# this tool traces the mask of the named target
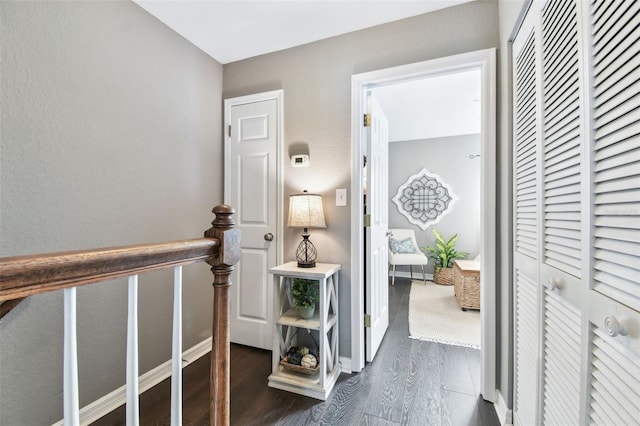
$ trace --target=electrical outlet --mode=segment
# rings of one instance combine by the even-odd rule
[[[336,206],[346,206],[347,204],[347,190],[345,189],[336,189]]]

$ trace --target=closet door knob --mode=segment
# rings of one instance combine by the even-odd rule
[[[626,335],[627,332],[624,326],[613,316],[609,316],[605,318],[604,325],[605,323],[605,329],[610,336],[614,337],[618,335]]]
[[[275,236],[271,233],[266,233],[264,236],[264,240],[267,241],[273,241],[274,237]]]
[[[552,291],[558,289],[560,289],[560,280],[555,278],[550,278],[548,282],[545,286],[548,290]]]

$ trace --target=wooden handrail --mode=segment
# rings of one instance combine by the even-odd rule
[[[214,299],[210,389],[210,425],[229,425],[230,380],[229,373],[230,342],[229,327],[229,296],[230,276],[240,258],[240,230],[234,228],[232,216],[236,211],[229,205],[218,205],[212,211],[216,216],[203,238],[176,241],[164,243],[127,246],[89,250],[0,258],[0,301],[3,315],[25,297],[141,273],[168,267],[204,261],[210,264],[214,277]]]
[[[79,251],[64,252],[49,254],[0,258],[0,301],[10,300],[76,286],[103,281],[163,268],[174,265],[182,265],[209,259],[220,249],[220,241],[214,238],[200,238],[163,243],[126,246]]]

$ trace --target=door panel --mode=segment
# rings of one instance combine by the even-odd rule
[[[589,301],[589,356],[591,364],[588,415],[590,421],[596,424],[636,424],[640,418],[640,313],[592,290]]]
[[[640,143],[640,111],[638,107],[638,90],[637,83],[640,79],[640,25],[640,2],[628,2],[615,9],[599,1],[594,3],[593,21],[595,26],[593,52],[596,65],[593,78],[597,89],[594,94],[594,148],[595,236],[594,290],[610,297],[640,312],[640,216]],[[613,59],[616,53],[627,59],[628,63]],[[635,50],[635,57],[630,56]]]
[[[527,425],[538,424],[539,394],[539,349],[540,345],[539,308],[541,301],[538,266],[540,254],[539,231],[540,227],[539,190],[539,154],[540,122],[537,106],[540,96],[538,80],[538,39],[533,25],[533,21],[530,17],[523,25],[522,34],[513,44],[514,93],[513,97],[514,113],[514,169],[513,173],[514,187],[514,213],[514,329],[515,333],[514,346],[514,424],[519,425]]]
[[[242,257],[232,275],[230,318],[231,342],[270,350],[272,344],[272,311],[273,287],[267,270],[277,265],[277,238],[268,242],[264,236],[269,233],[279,237],[277,217],[278,209],[277,157],[279,138],[279,98],[265,94],[225,100],[225,112],[228,125],[225,177],[225,201],[236,209],[237,226],[242,232]]]
[[[544,295],[545,316],[544,323],[544,345],[543,350],[544,366],[543,389],[544,401],[543,423],[550,425],[579,425],[581,374],[581,317],[580,310],[570,304],[555,291],[547,289]]]
[[[366,303],[366,313],[371,317],[371,326],[366,329],[366,361],[372,362],[385,334],[389,322],[388,295],[388,260],[387,241],[388,219],[388,122],[383,110],[374,98],[370,95],[370,103],[371,123],[368,134],[368,174],[367,205],[371,220],[366,232],[367,242]]]
[[[638,109],[640,50],[640,3],[603,0],[549,0],[533,2],[513,44],[515,96],[514,101],[515,183],[514,254],[516,298],[514,302],[515,354],[514,421],[519,424],[635,424],[640,416],[640,217],[638,211],[640,196],[640,113]],[[525,45],[532,35],[541,41],[534,66],[540,67],[534,82],[542,87],[532,109],[527,106],[533,92],[528,85],[520,84],[520,67],[527,57]],[[534,184],[526,173],[531,153],[523,144],[534,132],[526,128],[528,111],[535,111],[542,124],[538,135],[539,171]],[[533,214],[528,210],[534,198],[538,206],[538,230],[527,225]],[[530,303],[534,292],[540,293],[538,314],[534,316]],[[540,332],[537,345],[530,345],[527,336]],[[540,354],[537,366],[527,350]],[[530,195],[530,188],[539,187],[537,198]],[[539,274],[535,290],[529,279]],[[538,387],[534,397],[526,383]],[[534,365],[534,377],[524,369]],[[530,265],[526,258],[537,260]],[[532,252],[538,247],[538,258]],[[527,238],[537,234],[537,240]]]
[[[588,283],[588,319],[585,331],[589,337],[587,354],[590,376],[587,382],[586,420],[594,424],[636,424],[640,418],[640,213],[640,143],[640,113],[638,109],[640,67],[640,2],[616,2],[592,0],[588,7],[592,24],[590,44],[593,64],[592,77],[594,84],[592,103],[593,140],[590,147],[593,156],[592,171],[593,202],[592,209],[592,248],[591,279]]]

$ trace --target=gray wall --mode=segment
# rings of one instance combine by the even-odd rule
[[[310,164],[308,168],[293,168],[284,164],[285,199],[290,194],[304,189],[324,195],[327,229],[311,231],[312,239],[318,250],[320,261],[341,263],[343,267],[340,276],[340,351],[342,356],[350,357],[350,309],[351,287],[350,278],[352,263],[358,261],[350,258],[350,207],[335,207],[335,188],[350,188],[351,172],[350,148],[351,75],[461,53],[495,47],[499,44],[497,0],[479,0],[470,3],[277,52],[224,65],[223,96],[227,98],[278,89],[284,89],[284,125],[285,153],[292,144],[302,143],[309,144]],[[298,230],[284,227],[284,261],[294,259],[294,250],[300,237]],[[349,203],[354,202],[353,195],[349,194]]]
[[[221,116],[222,66],[131,2],[0,2],[1,33],[1,138],[0,256],[4,256],[200,237],[212,219],[211,208],[222,201],[222,169]],[[62,292],[47,295],[30,297],[0,322],[0,425],[47,425],[62,418]],[[126,282],[119,281],[83,287],[78,290],[79,376],[82,406],[125,384]],[[140,374],[170,358],[171,271],[140,276]],[[185,267],[184,302],[184,348],[189,347],[211,335],[212,278],[205,264]]]
[[[470,154],[479,154],[481,149],[480,134],[474,134],[414,141],[394,142],[389,144],[389,228],[405,228],[414,229],[419,247],[434,246],[435,238],[431,229],[436,229],[447,239],[456,234],[460,235],[455,249],[469,253],[468,259],[474,259],[480,252],[481,233],[480,208],[481,198],[480,171],[481,159],[477,157],[473,159],[468,158]],[[392,199],[396,196],[399,186],[404,184],[410,176],[419,172],[422,168],[437,175],[450,187],[457,198],[449,212],[437,224],[430,226],[424,231],[419,227],[409,222],[407,218],[401,214]],[[425,273],[433,273],[434,264],[431,260]],[[409,270],[409,267],[398,267],[397,270]]]

